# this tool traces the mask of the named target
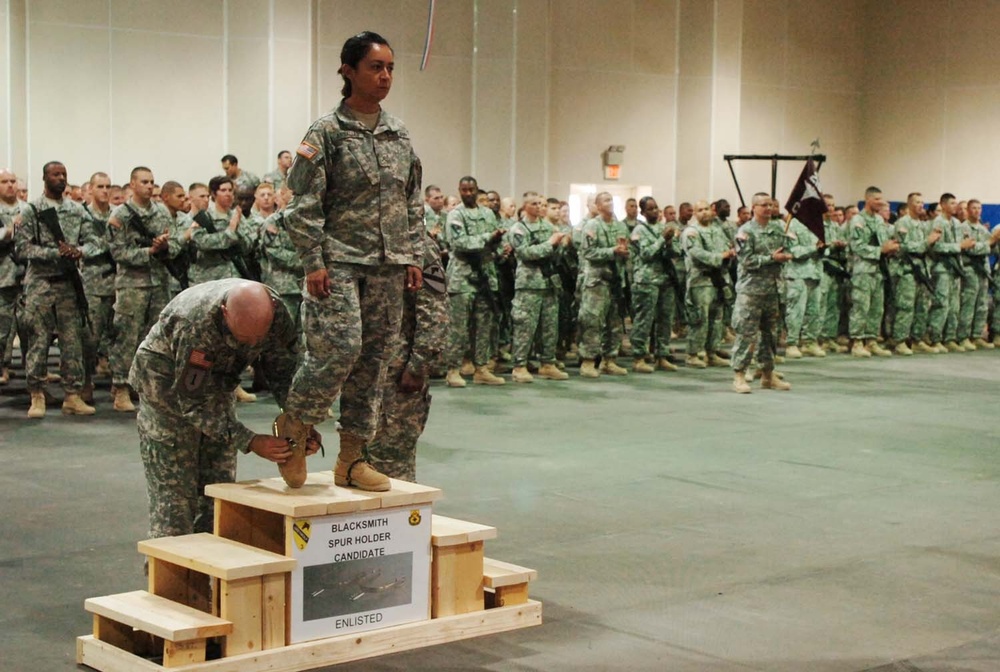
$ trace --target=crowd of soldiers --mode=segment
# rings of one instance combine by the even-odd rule
[[[581,378],[628,375],[618,356],[630,356],[633,373],[732,367],[736,392],[750,391],[744,373],[752,366],[765,387],[789,388],[773,367],[782,340],[786,359],[841,353],[862,357],[972,351],[1000,346],[1000,313],[990,259],[1000,239],[981,219],[983,205],[946,194],[928,206],[916,192],[893,214],[878,188],[867,189],[863,206],[838,206],[828,194],[823,240],[764,193],[732,215],[727,200],[660,206],[652,195],[625,201],[625,219],[617,219],[609,192],[591,195],[582,222],[571,224],[568,202],[527,191],[519,202],[482,189],[471,175],[460,180],[457,199],[433,184],[424,190],[426,232],[441,250],[450,317],[450,337],[437,368],[449,387],[505,384],[505,372],[514,383],[568,379],[566,364],[578,364]],[[284,184],[293,156],[283,150],[275,170],[261,179],[242,169],[234,155],[222,157],[223,174],[203,184],[156,183],[151,169],[135,167],[126,186],[116,186],[100,171],[81,186],[69,185],[65,165],[53,161],[44,167],[43,194],[29,201],[24,183],[9,171],[0,171],[0,345],[3,349],[1,385],[9,381],[13,339],[19,334],[31,401],[28,418],[45,416],[45,383],[61,379],[64,414],[91,415],[94,376],[110,376],[113,409],[124,413],[136,410],[127,377],[137,347],[170,299],[190,285],[227,278],[256,279],[271,287],[299,325],[304,269],[283,222],[291,193]],[[47,372],[48,352],[57,334],[61,361],[60,377]],[[236,400],[251,403],[256,397],[238,386]]]

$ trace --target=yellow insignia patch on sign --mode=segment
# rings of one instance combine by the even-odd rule
[[[296,521],[293,525],[293,535],[294,541],[299,550],[303,552],[309,541],[311,530],[311,524],[309,520],[303,520],[301,521]]]
[[[412,526],[416,526],[420,524],[422,519],[421,515],[419,510],[411,510],[409,518],[409,524]]]
[[[297,149],[297,154],[310,161],[319,154],[319,148],[307,142],[303,141]]]

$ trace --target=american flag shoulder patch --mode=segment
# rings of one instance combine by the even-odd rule
[[[297,154],[310,161],[316,157],[320,152],[319,148],[307,142],[303,141],[297,149]]]
[[[210,360],[209,360],[205,352],[197,349],[193,349],[188,360],[189,365],[206,370],[211,368],[214,363]]]

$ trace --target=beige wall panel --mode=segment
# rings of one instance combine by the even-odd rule
[[[748,87],[758,84],[779,85],[784,83],[786,70],[785,61],[786,57],[784,41],[785,29],[787,22],[787,2],[783,0],[745,0],[743,8],[742,65],[741,75],[743,86]]]
[[[996,179],[1000,169],[1000,136],[996,129],[996,111],[1000,106],[1000,88],[995,86],[976,90],[972,96],[966,88],[950,93],[948,99],[948,115],[945,133],[943,182],[940,191],[949,190],[963,198],[975,197],[986,202],[1000,203],[1000,185]]]
[[[714,2],[706,2],[702,0],[681,0],[680,9],[680,37],[679,68],[682,77],[711,77],[713,73],[713,38]]]
[[[32,24],[30,28],[30,99],[27,106],[30,119],[30,146],[29,187],[33,193],[39,193],[41,166],[50,159],[65,162],[70,183],[77,183],[97,170],[107,170],[109,166],[109,54],[107,29],[92,29],[60,24]],[[73,53],[73,62],[53,55]],[[65,76],[70,66],[73,70],[74,77]]]
[[[859,148],[856,143],[840,145],[833,143],[829,146],[824,145],[822,152],[827,156],[827,160],[820,169],[820,182],[824,192],[832,194],[839,205],[855,202],[863,197],[864,188],[869,185],[855,183],[854,176]],[[788,192],[782,197],[787,198],[793,183],[785,181],[788,186]],[[797,171],[788,171],[794,174],[791,179],[797,178]]]
[[[710,77],[689,78],[681,77],[679,81],[680,101],[677,114],[679,131],[677,138],[677,199],[694,201],[700,198],[707,198],[710,187],[710,180],[712,117],[712,81]]]
[[[285,149],[294,152],[312,121],[309,106],[309,73],[307,67],[310,52],[308,43],[297,41],[286,41],[278,40],[276,46],[274,58],[275,76],[273,129],[275,146],[274,150],[268,158],[270,162],[268,170],[272,169],[278,151]]]
[[[506,195],[511,190],[510,169],[512,159],[511,144],[513,113],[512,103],[514,95],[512,87],[510,61],[505,59],[477,59],[478,82],[476,101],[476,126],[471,129],[476,139],[476,163],[471,168],[472,173],[486,189],[496,189]],[[518,136],[517,143],[522,142]]]
[[[829,96],[813,91],[790,88],[786,93],[783,145],[788,151],[798,154],[808,154],[812,140],[820,138],[821,150],[828,144],[842,144],[856,141],[860,134],[861,114],[861,94],[837,94],[834,105]]]
[[[740,137],[742,153],[753,154],[770,154],[781,151],[784,141],[784,131],[785,109],[788,92],[784,87],[760,85],[748,86],[745,79],[741,95]]]
[[[322,45],[336,49],[338,66],[340,49],[347,38],[364,30],[371,30],[383,36],[393,45],[399,41],[397,37],[400,33],[399,0],[368,0],[361,2],[354,0],[319,0],[319,34]]]
[[[716,37],[715,52],[715,77],[736,80],[737,84],[741,74],[741,61],[743,18],[743,0],[716,0],[716,22],[715,33]]]
[[[785,84],[792,87],[840,91],[855,91],[860,88],[864,67],[864,46],[861,40],[863,13],[861,4],[856,0],[839,0],[832,2],[825,0],[810,0],[789,3],[787,38],[788,45],[787,78]]]
[[[208,36],[223,36],[223,0],[171,0],[167,2],[160,0],[112,0],[112,27],[145,30],[158,30]]]
[[[318,89],[316,93],[318,109],[322,115],[339,105],[341,98],[341,89],[343,82],[337,71],[340,65],[340,46],[334,47],[324,47],[317,49]]]
[[[274,0],[275,7],[274,18],[274,34],[277,39],[288,40],[306,40],[310,39],[309,28],[310,0]]]
[[[431,55],[432,62],[436,56],[470,57],[473,49],[473,3],[468,0],[437,0],[435,14],[435,29]],[[425,41],[428,3],[424,0],[404,0],[405,26],[411,45],[410,50],[418,54],[422,53]],[[479,0],[482,12],[483,0]]]
[[[632,51],[630,42],[634,39],[631,2],[608,2],[604,0],[551,0],[551,25],[556,28],[552,39],[552,68],[577,68],[586,70],[621,71],[630,69]]]
[[[950,15],[959,19],[949,24],[949,35],[953,42],[948,46],[945,74],[947,84],[953,86],[978,86],[996,83],[1000,78],[1000,65],[997,60],[996,47],[996,36],[1000,31],[1000,8],[995,0],[953,0]]]
[[[536,61],[543,64],[547,57],[549,37],[549,0],[517,0],[518,59]]]
[[[74,0],[70,2],[61,2],[57,0],[28,0],[27,4],[28,14],[31,22],[42,22],[97,26],[107,26],[109,17],[109,0]]]
[[[228,82],[228,145],[225,149],[239,158],[241,166],[259,176],[265,168],[270,170],[271,160],[268,150],[268,117],[269,113],[268,90],[268,44],[266,39],[246,39],[236,38],[229,41]]]
[[[25,31],[19,29],[12,31],[10,46],[12,57],[10,79],[11,92],[10,105],[11,145],[9,149],[13,157],[11,167],[19,174],[26,174],[28,170],[27,109],[26,45]],[[10,0],[12,26],[25,26],[25,0]]]
[[[478,33],[477,56],[481,59],[511,59],[513,48],[515,13],[515,0],[490,0],[486,2],[478,2]],[[438,22],[435,37],[435,43],[441,30],[457,29],[458,26],[446,28]],[[521,18],[518,14],[517,21],[520,29]]]
[[[740,92],[738,79],[718,78],[714,81],[715,90],[713,132],[713,149],[709,157],[711,181],[710,186],[710,199],[727,198],[732,204],[736,198],[736,191],[729,170],[722,157],[726,154],[740,154]]]
[[[114,117],[114,135],[112,145],[114,180],[127,181],[129,172],[135,165],[148,165],[159,182],[172,178],[186,184],[194,181],[204,181],[220,172],[219,159],[225,151],[222,136],[222,41],[209,38],[115,31],[113,35]],[[199,73],[198,77],[187,74],[183,79],[184,90],[172,96],[162,96],[159,87],[149,79],[149,68],[144,63],[155,63],[158,70],[170,69],[182,73]]]
[[[464,88],[456,87],[454,82],[469,82],[471,77],[469,60],[443,57],[435,60],[425,72],[408,67],[403,75],[396,75],[392,92],[384,105],[387,110],[400,117],[409,130],[414,147],[423,164],[424,184],[438,183],[446,193],[457,193],[457,180],[470,171],[471,96]]]
[[[388,40],[397,53],[422,54],[426,34],[427,12],[427,3],[414,0],[367,0],[361,3],[354,0],[320,0],[320,34],[324,45],[337,48],[339,63],[339,50],[347,38],[364,30],[370,30],[378,33]],[[449,0],[436,3],[435,24],[436,28],[431,56],[466,55],[471,53],[472,3]]]
[[[270,0],[236,0],[228,3],[228,29],[230,38],[267,38],[270,31]]]
[[[13,102],[8,95],[9,73],[13,64],[6,62],[6,56],[8,49],[7,31],[3,27],[7,25],[8,16],[6,3],[1,3],[0,8],[0,54],[4,54],[4,61],[0,66],[0,167],[12,170],[13,162],[9,160],[13,139],[8,132],[8,122]]]
[[[927,89],[939,86],[942,81],[945,68],[945,55],[954,42],[949,34],[948,45],[930,37],[935,31],[930,28],[940,23],[941,2],[874,2],[870,0],[865,4],[865,17],[862,30],[858,31],[857,38],[863,40],[866,61],[870,66],[864,68],[864,86],[869,89],[886,86]],[[901,37],[897,39],[886,39],[887,26],[893,26]]]
[[[545,83],[546,69],[544,61],[521,61],[518,66],[516,124],[517,142],[515,156],[516,178],[513,191],[517,196],[530,189],[546,195],[547,185],[545,181],[546,122],[547,112],[545,107],[546,103]]]
[[[632,43],[635,71],[653,74],[674,75],[677,67],[677,55],[675,45],[675,36],[677,20],[677,0],[637,0],[633,3],[635,7],[634,22],[636,33]]]

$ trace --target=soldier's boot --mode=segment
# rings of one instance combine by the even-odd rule
[[[93,395],[94,391],[94,386],[92,382],[87,382],[89,383],[85,383],[81,390],[80,395],[81,399],[87,404],[92,405],[94,404],[94,399]]]
[[[808,356],[822,358],[827,356],[826,351],[815,342],[812,342],[805,345],[802,349],[802,354]]]
[[[835,340],[836,343],[846,347],[850,345],[850,341],[848,337],[844,335],[839,335]]]
[[[962,352],[963,350],[954,339],[945,343],[944,345],[946,352],[954,353],[957,352]]]
[[[730,354],[724,350],[716,350],[713,354],[718,357],[727,360],[731,358]]]
[[[272,432],[275,437],[284,438],[288,442],[293,455],[283,463],[278,465],[279,472],[286,484],[291,488],[300,488],[306,481],[308,474],[306,460],[306,448],[311,426],[304,423],[298,418],[287,413],[282,413],[273,421]]]
[[[512,375],[512,381],[516,383],[533,383],[534,378],[524,365],[513,368]]]
[[[555,365],[558,369],[560,371],[565,371],[566,367],[566,365],[563,361],[557,360],[556,359]]]
[[[580,366],[579,373],[580,377],[597,378],[600,376],[600,372],[595,366],[594,359],[583,359]]]
[[[460,369],[449,369],[446,376],[446,384],[450,387],[462,388],[466,387],[466,382],[462,377],[460,373]]]
[[[943,343],[939,342],[934,342],[931,346],[935,354],[947,354],[949,351]]]
[[[634,361],[633,366],[633,372],[638,373],[642,373],[646,374],[655,372],[655,368],[650,364],[643,358],[639,358]]]
[[[39,390],[30,392],[31,404],[27,414],[27,418],[43,418],[46,413],[46,403],[43,391]]]
[[[120,412],[134,412],[136,409],[131,399],[127,385],[122,387],[112,387],[113,410]]]
[[[922,340],[915,340],[912,349],[913,354],[914,353],[935,354],[935,351],[929,344]]]
[[[779,364],[785,363],[785,357],[776,353],[774,356],[774,363]]]
[[[791,389],[791,384],[784,381],[772,370],[770,371],[763,371],[761,379],[761,389],[770,389],[782,391],[787,391]]]
[[[892,352],[884,348],[878,343],[876,339],[871,339],[868,343],[868,349],[871,353],[873,355],[880,357],[892,357]]]
[[[724,343],[731,345],[735,342],[735,333],[730,327],[726,327],[726,329],[723,338]]]
[[[656,367],[658,370],[669,371],[677,371],[678,367],[674,364],[666,357],[660,357],[656,363]]]
[[[345,487],[353,487],[361,490],[382,492],[390,490],[391,486],[389,478],[379,472],[369,464],[363,455],[364,440],[360,437],[340,431],[340,450],[334,470],[334,477],[335,485]]]
[[[489,359],[486,368],[489,372],[493,373],[497,371],[498,363],[496,357]]]
[[[566,380],[570,377],[566,372],[560,369],[557,364],[548,363],[541,366],[538,371],[538,376],[544,379],[561,381],[562,380]]]
[[[8,367],[3,367],[0,373],[0,385],[7,385],[10,380],[10,373]]]
[[[689,354],[685,360],[685,365],[689,368],[693,368],[702,369],[707,368],[707,363],[703,360],[696,354]]]
[[[975,344],[968,337],[962,341],[958,345],[966,351],[974,351],[977,349]]]
[[[104,377],[109,377],[111,374],[108,359],[103,357],[99,359],[99,360],[96,366],[96,375]]]
[[[896,345],[893,351],[895,354],[905,356],[912,356],[914,353],[912,349],[908,347],[905,341],[903,341]]]
[[[609,357],[605,357],[602,361],[600,368],[601,372],[609,375],[620,376],[624,376],[628,375],[628,371],[617,364],[614,358]]]
[[[485,365],[477,367],[476,368],[473,375],[473,383],[475,384],[496,386],[503,385],[507,382],[506,381],[490,372]]]
[[[973,343],[978,349],[993,349],[995,348],[994,344],[980,337],[974,340]],[[4,380],[0,377],[0,384]]]
[[[61,411],[64,415],[94,415],[96,411],[94,407],[86,404],[81,398],[79,394],[73,393],[67,393],[62,404]]]
[[[993,337],[992,344],[996,347],[1000,347],[1000,335],[997,335]]]
[[[463,361],[459,371],[462,376],[470,376],[474,374],[475,370],[475,366],[471,361],[467,359],[463,359]]]
[[[862,340],[858,339],[855,340],[851,350],[851,354],[853,357],[866,358],[870,358],[872,354],[865,346]]]
[[[803,358],[803,354],[797,345],[792,344],[786,347],[785,353],[785,357],[789,359],[799,359]]]
[[[750,394],[752,390],[751,386],[747,383],[744,372],[735,372],[732,385],[734,392],[742,394]]]
[[[235,400],[239,403],[253,403],[257,401],[257,395],[250,393],[243,389],[242,385],[238,385],[234,393]]]
[[[57,384],[61,383],[62,379],[60,374],[49,372],[46,375],[45,384]]]
[[[730,361],[722,357],[715,353],[712,353],[708,358],[708,366],[713,367],[730,367]]]

